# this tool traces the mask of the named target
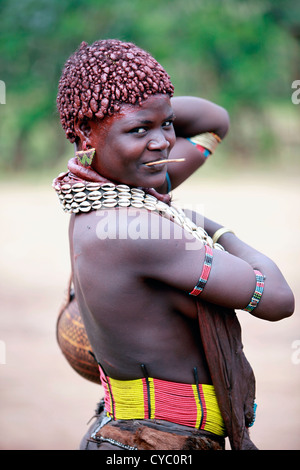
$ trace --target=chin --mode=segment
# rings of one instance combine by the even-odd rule
[[[143,179],[143,184],[138,185],[140,186],[145,187],[155,188],[160,188],[165,183],[166,177],[166,171],[162,171],[164,172],[157,173],[152,175],[148,177]]]
[[[119,178],[118,177],[119,183],[126,184],[132,187],[156,188],[160,188],[164,183],[166,179],[166,170],[163,171],[157,172],[151,174],[143,175],[135,175],[131,177],[128,176],[127,178],[123,175],[121,179]]]

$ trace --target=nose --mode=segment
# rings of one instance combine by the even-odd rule
[[[158,133],[154,136],[152,136],[151,141],[150,139],[147,145],[147,149],[151,151],[158,150],[165,150],[169,148],[170,146],[170,142],[167,140],[163,134],[164,133]]]

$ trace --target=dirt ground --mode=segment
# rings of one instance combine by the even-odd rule
[[[1,249],[0,266],[0,450],[76,450],[102,392],[100,387],[83,379],[72,370],[62,355],[56,343],[55,328],[57,312],[64,294],[70,269],[69,264],[67,235],[68,217],[61,210],[51,186],[2,182],[0,192]],[[299,176],[250,177],[246,174],[227,177],[225,183],[219,177],[203,179],[199,176],[187,183],[174,194],[174,199],[203,212],[208,216],[232,228],[246,242],[269,255],[280,267],[294,291],[296,299],[296,312],[291,318],[275,323],[261,321],[243,312],[238,312],[243,329],[243,341],[246,354],[255,371],[257,382],[257,419],[251,433],[252,439],[260,449],[279,450],[300,450],[300,321],[297,301],[300,297],[300,277],[298,264],[300,256]]]

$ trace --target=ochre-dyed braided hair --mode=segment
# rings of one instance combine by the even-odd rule
[[[78,50],[67,60],[59,82],[57,105],[62,125],[67,137],[71,142],[75,141],[74,121],[77,117],[82,120],[95,118],[100,119],[119,111],[122,104],[139,104],[151,95],[159,93],[173,95],[174,89],[169,76],[163,68],[150,54],[131,43],[127,43],[117,40],[99,40],[90,45],[83,41]]]

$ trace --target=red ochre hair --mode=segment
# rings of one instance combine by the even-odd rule
[[[169,76],[160,64],[147,52],[132,43],[128,43],[117,40],[98,40],[91,45],[83,41],[80,46],[67,61],[63,70],[58,89],[57,104],[62,126],[65,131],[67,137],[71,142],[75,141],[74,121],[77,117],[79,120],[96,118],[100,120],[119,111],[122,104],[139,104],[151,95],[158,94],[166,94],[173,95],[174,89]]]

